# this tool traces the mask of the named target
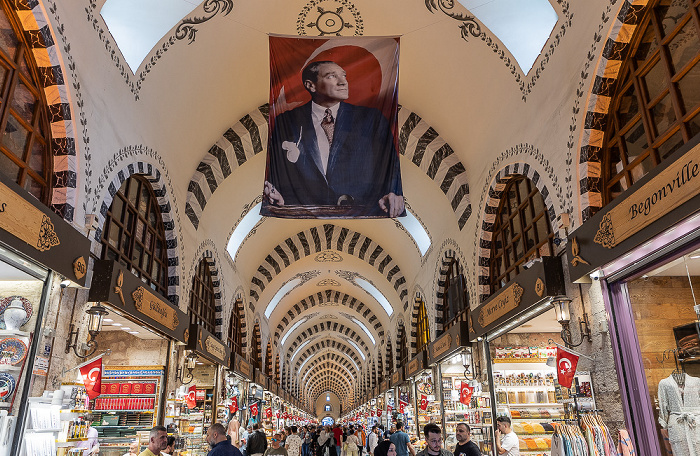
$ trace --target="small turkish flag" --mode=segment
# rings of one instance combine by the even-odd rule
[[[254,417],[258,415],[258,403],[256,402],[249,407],[251,415]]]
[[[87,394],[90,399],[93,399],[100,395],[101,391],[102,360],[102,357],[101,357],[80,368],[80,374],[86,389]]]
[[[272,409],[270,408],[266,408],[265,410],[265,414],[266,418],[270,419],[272,416]]]
[[[387,413],[390,414],[391,414],[393,409],[391,405],[390,405],[388,406],[387,407]]]
[[[381,417],[382,415],[382,411],[380,408],[376,413],[377,417]]]
[[[238,400],[237,396],[231,399],[231,404],[229,405],[229,409],[231,414],[235,414],[238,410]]]
[[[427,410],[428,402],[427,396],[425,394],[421,394],[420,401],[420,409],[424,411]]]
[[[186,398],[186,404],[188,408],[195,408],[196,406],[196,385],[193,385],[189,387],[188,392]]]
[[[469,405],[473,392],[473,388],[469,386],[467,382],[462,382],[461,384],[460,397],[460,402],[465,405]]]
[[[280,412],[278,409],[275,413],[277,419],[278,418],[279,420],[280,416]]]
[[[580,357],[559,347],[557,347],[557,375],[559,384],[570,389],[576,372],[576,368],[579,358]]]
[[[374,417],[375,416],[375,412],[373,409],[370,414],[371,417]]]
[[[409,403],[399,400],[399,412],[400,414],[404,414],[405,412],[405,408],[408,404]]]

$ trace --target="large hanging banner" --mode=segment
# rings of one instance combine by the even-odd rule
[[[270,52],[270,106],[267,162],[261,215],[285,218],[375,218],[405,216],[405,212],[397,147],[398,77],[399,37],[348,37],[316,38],[271,36],[269,40]]]

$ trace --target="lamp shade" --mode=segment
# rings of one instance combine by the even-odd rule
[[[88,331],[91,336],[96,336],[101,330],[104,316],[108,315],[107,309],[98,303],[86,311],[89,317],[88,326]]]
[[[555,298],[552,302],[554,308],[557,321],[562,324],[569,323],[571,318],[569,305],[572,299],[565,297]]]

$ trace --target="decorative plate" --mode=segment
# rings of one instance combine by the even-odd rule
[[[22,340],[15,338],[7,338],[0,340],[0,365],[7,364],[15,365],[23,361],[27,353],[27,345]]]
[[[26,319],[21,323],[20,327],[27,323],[31,317],[33,312],[32,304],[27,298],[20,296],[10,296],[0,300],[0,315],[1,317],[5,310],[10,304],[14,299],[20,299],[24,308],[27,313]],[[5,323],[3,318],[0,322],[0,329],[5,329]]]
[[[0,372],[0,402],[8,402],[12,395],[16,386],[16,382],[13,376],[8,373]]]

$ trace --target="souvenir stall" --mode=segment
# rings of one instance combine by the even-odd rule
[[[550,455],[555,428],[565,424],[575,425],[582,416],[595,413],[595,403],[589,374],[574,367],[568,384],[560,385],[556,367],[558,348],[566,348],[555,308],[564,296],[564,278],[560,257],[543,257],[513,279],[473,311],[470,339],[483,337],[488,362],[487,366],[491,393],[491,409],[495,416],[505,415],[511,418],[513,431],[519,436],[521,455]]]
[[[689,396],[688,391],[696,392],[700,381],[700,292],[700,187],[696,182],[700,175],[700,135],[697,136],[668,156],[641,179],[570,234],[567,241],[567,265],[571,280],[601,288],[609,325],[609,332],[622,399],[624,421],[637,454],[650,454],[662,456],[699,453],[698,427],[685,422],[688,416],[692,421],[697,416],[692,404],[698,404],[697,395]],[[562,306],[562,320],[571,319],[569,306]]]
[[[391,426],[391,410],[393,407],[393,390],[391,387],[391,376],[387,376],[380,384],[380,396],[382,404],[377,411],[379,423],[383,425],[386,430]]]
[[[232,353],[230,369],[226,381],[226,398],[223,404],[228,411],[227,420],[222,422],[228,423],[228,429],[234,443],[240,441],[241,436],[238,435],[239,429],[245,421],[245,405],[248,400],[249,385],[250,381],[253,376],[253,367],[244,357],[237,353]]]
[[[428,366],[427,359],[427,350],[423,350],[411,359],[406,367],[405,374],[410,383],[410,394],[411,398],[410,407],[405,409],[407,417],[411,417],[412,411],[415,418],[407,422],[411,427],[406,431],[411,437],[416,439],[416,445],[418,449],[422,449],[425,445],[425,440],[422,431],[425,425],[432,422],[437,424],[441,422],[441,411],[439,399],[439,391],[436,390],[435,375],[433,369]]]
[[[72,447],[76,441],[56,443],[59,428],[78,418],[78,414],[65,413],[70,400],[57,398],[54,405],[51,392],[45,392],[51,354],[57,342],[54,338],[59,301],[68,287],[84,287],[87,262],[89,258],[89,241],[60,217],[15,183],[0,174],[0,267],[0,454],[19,454],[20,446],[24,444],[23,452],[56,455],[57,446]],[[51,419],[36,421],[32,416],[45,415]],[[97,316],[92,323],[101,322]],[[99,331],[96,325],[93,330]]]
[[[406,422],[404,414],[406,406],[402,407],[401,404],[406,404],[410,402],[409,398],[401,399],[402,388],[407,391],[403,392],[407,395],[408,391],[404,379],[404,368],[400,367],[391,374],[391,388],[394,403],[389,405],[393,408],[388,412],[391,422],[394,423],[399,420],[405,423]]]
[[[481,374],[481,363],[479,353],[476,352],[476,345],[469,344],[469,329],[466,320],[455,324],[429,345],[428,352],[428,364],[436,367],[441,387],[442,420],[441,425],[444,430],[445,448],[452,452],[456,444],[455,435],[456,425],[463,422],[469,424],[473,441],[477,444],[484,455],[492,452],[493,427],[495,423],[492,414],[491,399],[488,385],[484,386],[478,379]]]
[[[255,368],[255,377],[254,382],[251,386],[250,390],[249,413],[249,420],[248,424],[252,424],[259,423],[261,427],[265,430],[266,435],[271,439],[272,425],[272,421],[271,416],[267,417],[266,409],[271,408],[271,396],[269,390],[269,378],[261,371]]]

